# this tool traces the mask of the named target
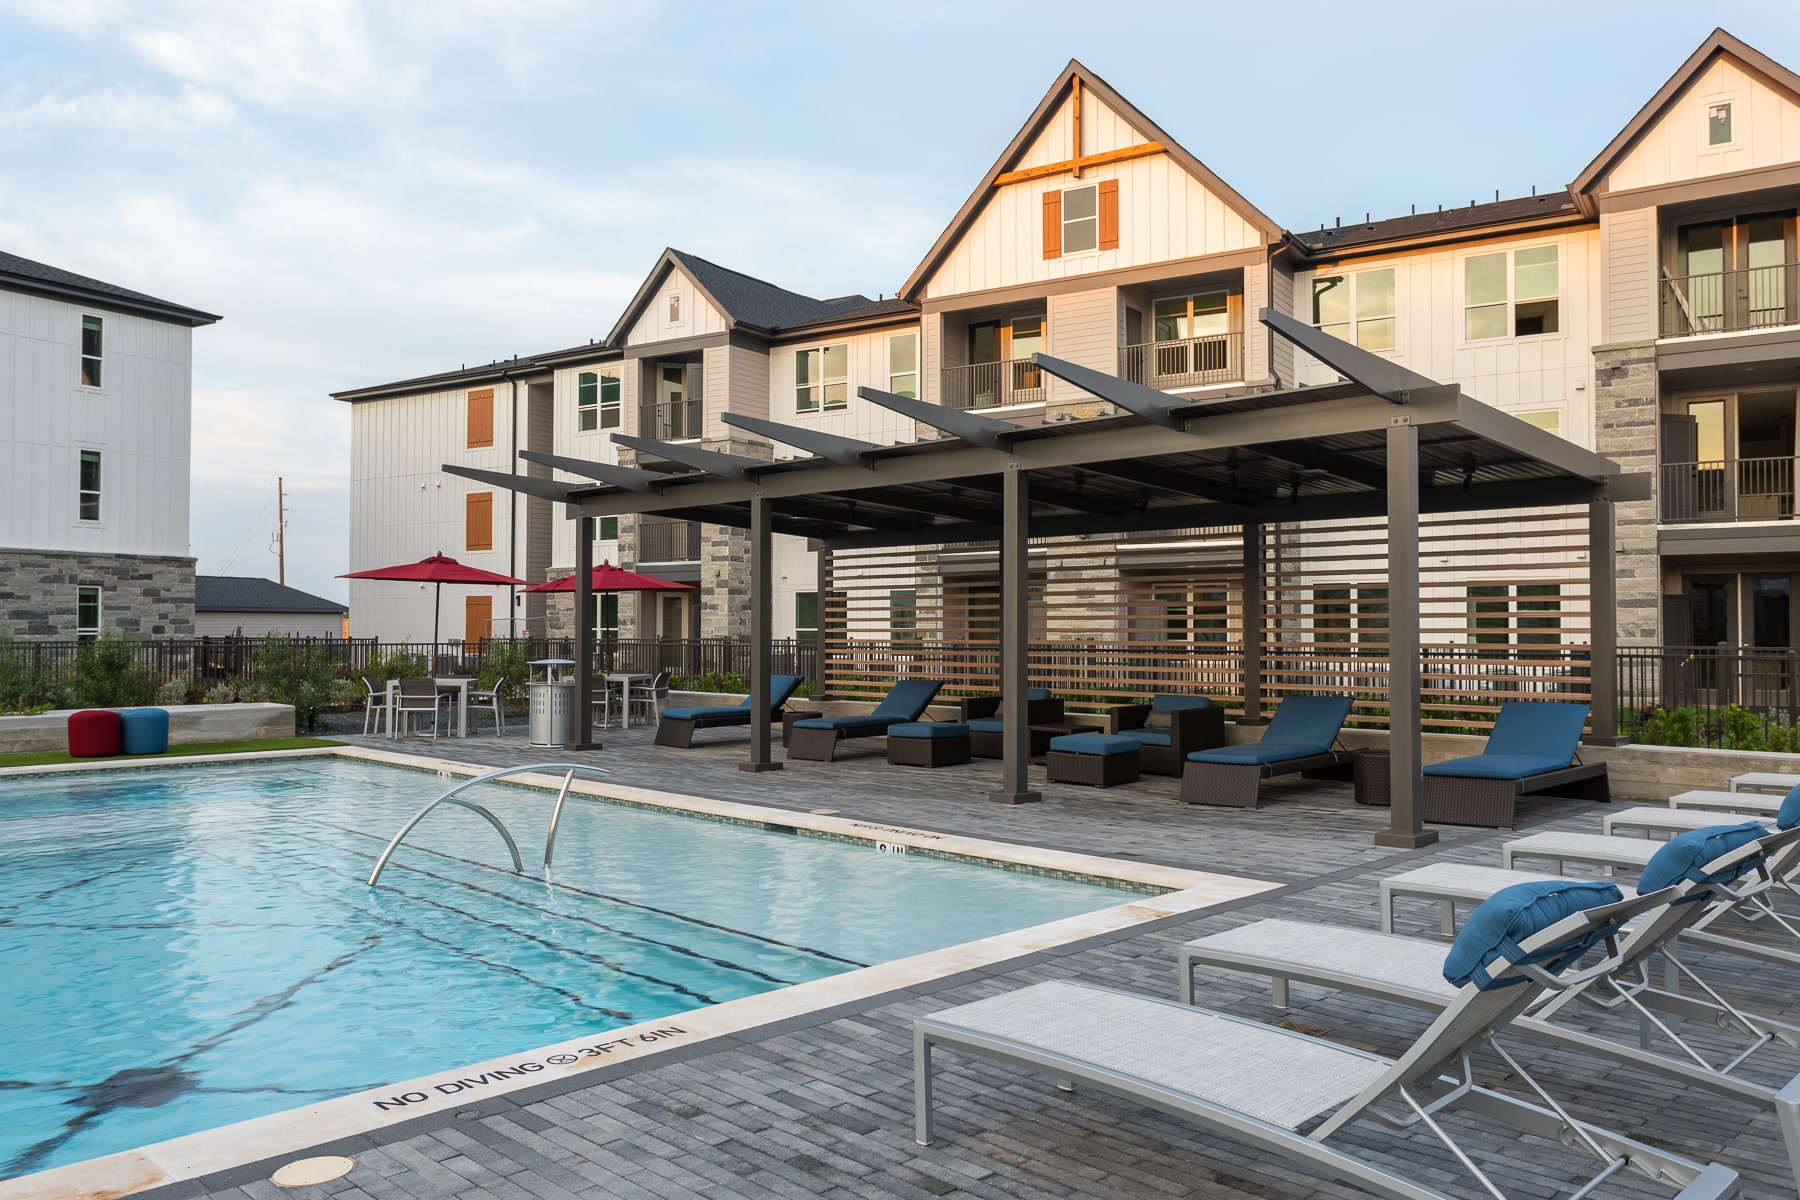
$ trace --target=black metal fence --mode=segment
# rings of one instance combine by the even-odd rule
[[[1719,646],[1629,646],[1618,651],[1617,680],[1621,732],[1639,741],[1667,744],[1708,745],[1750,750],[1800,750],[1800,650]]]

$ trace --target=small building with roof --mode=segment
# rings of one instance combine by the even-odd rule
[[[343,622],[349,606],[295,589],[265,578],[199,575],[195,577],[195,635],[201,637],[260,637],[273,633],[312,638],[340,638],[343,634]]]

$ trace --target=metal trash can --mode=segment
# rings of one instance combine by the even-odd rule
[[[528,664],[540,678],[534,678],[528,685],[528,743],[535,747],[560,747],[573,742],[575,734],[576,686],[565,668],[574,666],[572,660],[538,660]]]
[[[1390,775],[1390,751],[1383,749],[1358,749],[1352,752],[1353,794],[1356,804],[1371,806],[1391,806]]]

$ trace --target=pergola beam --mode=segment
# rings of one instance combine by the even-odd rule
[[[1025,427],[1014,423],[883,391],[865,386],[857,390],[861,398],[957,437],[970,444],[988,449],[999,449],[1006,434],[1023,431]]]
[[[720,415],[725,424],[804,451],[811,455],[845,465],[861,465],[863,454],[882,448],[876,444],[849,438],[806,427],[799,427],[727,412]]]
[[[1395,404],[1407,404],[1410,399],[1407,393],[1421,389],[1435,389],[1440,386],[1436,381],[1387,359],[1272,309],[1264,308],[1258,314],[1259,321],[1280,336],[1346,378]]]
[[[525,461],[579,475],[603,484],[638,492],[651,492],[659,482],[676,477],[669,473],[654,472],[638,468],[575,458],[535,451],[520,451],[517,456]]]
[[[554,502],[570,503],[573,494],[581,490],[581,485],[558,481],[491,471],[443,463],[440,469],[449,474]]]
[[[1173,429],[1182,429],[1185,423],[1174,416],[1172,409],[1191,403],[1143,385],[1040,353],[1035,353],[1031,360],[1042,370],[1118,407],[1159,425]]]
[[[1085,469],[1093,473],[1149,486],[1155,489],[1245,508],[1254,508],[1266,500],[1253,492],[1227,484],[1210,482],[1179,471],[1168,470],[1137,464],[1090,464]]]
[[[1359,463],[1342,455],[1319,452],[1289,441],[1254,446],[1247,449],[1255,455],[1308,470],[1336,476],[1361,485],[1374,491],[1383,491],[1386,486],[1386,475],[1381,469]]]
[[[747,481],[753,469],[771,465],[765,460],[705,450],[693,445],[671,443],[614,433],[612,439],[614,443],[663,460],[682,464],[718,479],[737,481]]]

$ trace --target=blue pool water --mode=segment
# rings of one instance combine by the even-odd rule
[[[554,797],[527,789],[492,784],[469,794],[496,811],[517,836],[528,874],[514,875],[496,831],[469,811],[440,807],[409,838],[372,891],[364,882],[384,843],[408,816],[454,781],[430,774],[331,759],[25,778],[0,783],[0,1179],[531,1048],[1125,902],[1123,890],[572,798],[558,833],[554,887],[535,873]]]

